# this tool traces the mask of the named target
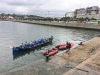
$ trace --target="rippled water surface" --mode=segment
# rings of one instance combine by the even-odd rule
[[[0,51],[0,73],[5,72],[5,71],[13,69],[18,67],[23,66],[30,63],[35,62],[37,61],[45,58],[42,54],[42,53],[45,49],[46,48],[51,48],[55,46],[57,44],[66,43],[66,41],[69,41],[74,43],[75,45],[73,46],[77,46],[79,43],[79,42],[83,41],[84,42],[93,38],[96,36],[98,36],[100,32],[98,29],[98,31],[96,30],[77,29],[73,28],[55,27],[53,26],[47,26],[32,24],[22,23],[6,21],[0,21],[0,48],[1,46]],[[48,37],[50,37],[52,35],[54,36],[54,40],[53,40],[52,44],[46,45],[48,46],[43,47],[33,50],[31,50],[19,53],[15,55],[12,54],[12,48],[11,50],[10,46],[19,46],[20,43],[25,43],[26,41],[30,42],[29,41],[37,40],[41,38]]]

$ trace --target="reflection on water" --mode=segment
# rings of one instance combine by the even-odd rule
[[[34,49],[30,50],[26,50],[15,54],[13,54],[13,60],[14,60],[23,56],[25,56],[25,54],[29,54],[29,56],[32,51],[34,52],[36,50]]]
[[[72,42],[76,45],[73,46],[77,46],[82,40],[84,42],[93,38],[96,36],[100,35],[100,31],[94,30],[79,29],[63,27],[59,27],[47,26],[31,24],[22,23],[6,21],[0,21],[0,47],[1,45],[0,52],[0,73],[11,69],[26,65],[27,64],[38,61],[42,59],[46,59],[45,58],[42,53],[45,49],[45,48],[49,48],[53,47],[58,44],[65,43],[66,43],[66,41]],[[48,37],[50,37],[52,35],[54,36],[54,40],[53,40],[52,44],[47,45],[38,49],[25,51],[17,54],[15,55],[12,54],[12,49],[8,48],[11,46],[19,46],[21,42],[22,43],[26,43],[24,42],[29,41],[37,40],[41,38]]]

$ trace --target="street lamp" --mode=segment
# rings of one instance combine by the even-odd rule
[[[48,18],[49,16],[49,10],[48,12]]]

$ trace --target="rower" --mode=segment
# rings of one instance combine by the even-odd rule
[[[44,41],[42,37],[41,40],[42,44],[44,44]]]
[[[36,45],[39,46],[39,42],[37,41],[36,40]]]
[[[33,43],[33,42],[31,40],[30,45],[31,48]]]
[[[27,45],[29,49],[31,46],[30,41]]]
[[[49,37],[49,40],[50,42],[53,38],[52,34],[50,39]]]
[[[42,42],[40,38],[38,41],[41,46]]]
[[[32,42],[31,47],[35,47],[34,42],[33,44]]]
[[[27,40],[26,43],[24,45],[25,48],[27,48]]]
[[[21,45],[20,43],[20,48],[24,48],[23,42]]]

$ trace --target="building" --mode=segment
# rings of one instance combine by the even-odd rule
[[[80,17],[84,15],[86,15],[86,10],[83,8],[79,9],[76,9],[75,12],[76,17]]]
[[[65,15],[65,17],[73,17],[71,18],[75,17],[75,13],[73,12],[67,12]]]
[[[11,16],[8,16],[8,19],[15,19]]]
[[[99,6],[94,6],[90,7],[85,8],[87,9],[83,8],[77,9],[75,11],[75,16],[78,18],[86,18],[87,17],[91,19],[91,18],[100,19],[100,8],[97,7]]]
[[[91,14],[95,15],[98,14],[98,7],[96,6],[91,6],[93,7],[87,7],[86,9],[86,13],[89,15],[93,15]]]
[[[100,14],[100,8],[98,8],[98,14]]]

